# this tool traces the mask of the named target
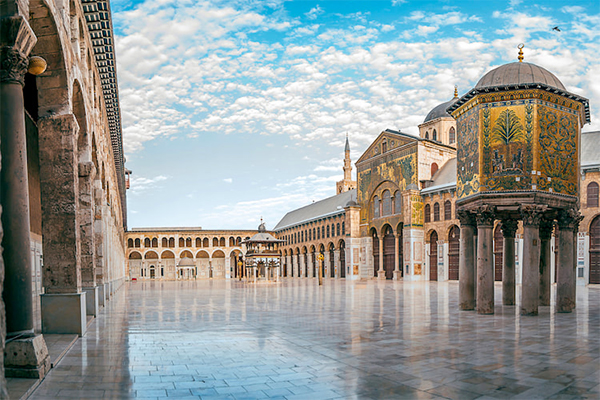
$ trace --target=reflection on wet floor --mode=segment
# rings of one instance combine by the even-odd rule
[[[230,281],[167,282],[135,282],[124,286],[97,319],[35,391],[32,398],[203,398],[250,399],[273,398],[286,399],[473,398],[599,398],[600,334],[600,287],[578,287],[578,303],[574,314],[556,314],[548,307],[541,307],[539,317],[520,317],[518,306],[502,307],[500,286],[496,287],[496,314],[488,316],[457,310],[458,283],[373,281],[353,282],[326,280],[321,288],[314,279],[295,279],[272,285],[256,285]]]

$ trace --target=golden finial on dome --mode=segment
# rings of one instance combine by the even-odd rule
[[[458,89],[457,85],[455,85],[454,90],[454,98],[458,98]]]
[[[517,46],[519,50],[518,57],[519,62],[522,62],[524,57],[523,58],[523,53],[522,49],[524,48],[524,44],[522,43]]]

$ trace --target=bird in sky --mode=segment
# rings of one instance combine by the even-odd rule
[[[562,32],[561,31],[558,26],[556,26],[551,29],[558,32]]]

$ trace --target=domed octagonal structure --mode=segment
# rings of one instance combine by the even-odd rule
[[[587,99],[568,92],[556,76],[542,67],[522,62],[522,51],[518,62],[503,65],[485,74],[473,89],[449,106],[447,111],[457,120],[457,213],[461,221],[460,280],[460,308],[467,310],[477,308],[478,313],[489,314],[494,312],[494,277],[492,233],[496,220],[500,221],[504,237],[503,284],[503,305],[515,305],[515,274],[514,241],[518,220],[523,221],[523,246],[521,300],[521,313],[525,315],[537,315],[539,305],[550,305],[550,242],[554,221],[558,222],[557,248],[559,254],[557,280],[557,312],[570,312],[575,304],[575,280],[574,233],[580,220],[578,208],[581,127],[589,121],[589,108]],[[474,248],[473,236],[477,227],[477,257],[473,257]]]

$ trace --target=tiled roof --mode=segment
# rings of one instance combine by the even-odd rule
[[[300,223],[311,221],[323,217],[343,212],[345,207],[351,200],[356,201],[356,197],[357,193],[356,188],[322,200],[292,211],[288,212],[276,226],[273,230],[276,231],[296,225]]]

